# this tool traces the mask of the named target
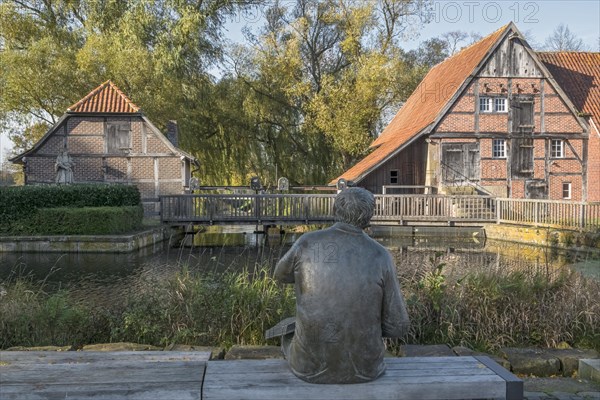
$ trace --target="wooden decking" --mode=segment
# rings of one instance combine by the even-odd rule
[[[426,357],[386,358],[387,370],[384,376],[373,382],[350,385],[319,385],[303,382],[291,373],[285,360],[260,360],[208,361],[210,352],[0,352],[0,396],[1,400],[58,399],[131,400],[207,400],[219,399],[223,400],[338,399],[408,399],[475,399],[486,398],[520,400],[523,396],[523,382],[487,357]]]

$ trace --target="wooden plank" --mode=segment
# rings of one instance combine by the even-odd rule
[[[208,361],[210,357],[211,352],[178,352],[156,351],[128,351],[108,352],[86,351],[53,352],[47,351],[0,351],[0,361],[3,362],[23,364],[32,363],[59,363],[92,362],[118,360],[143,361],[149,362],[154,361],[186,360],[193,361]]]
[[[481,398],[504,398],[505,392],[505,382],[496,376],[476,377],[471,376],[459,377],[450,377],[419,380],[414,376],[411,380],[394,378],[385,375],[375,381],[361,384],[347,385],[320,385],[307,383],[294,376],[288,371],[261,377],[261,382],[254,379],[246,381],[238,381],[234,379],[221,381],[213,381],[209,363],[203,387],[202,400],[226,399],[230,400],[243,399],[269,400],[290,399],[346,399],[350,400],[379,399],[383,400],[392,399],[404,400],[425,399],[458,399]]]
[[[486,356],[475,356],[475,358],[500,377],[505,380],[506,384],[506,393],[505,398],[508,400],[522,400],[524,393],[524,382],[513,374],[508,371],[493,360]]]
[[[47,385],[33,384],[16,387],[12,386],[2,387],[1,396],[2,400],[60,400],[69,399],[88,400],[164,400],[168,399],[195,400],[201,400],[201,384],[197,382],[178,382],[174,385],[167,382],[146,382],[142,383],[123,385],[107,384],[87,385],[83,383],[79,386],[69,385]]]
[[[155,351],[133,352],[16,352],[0,352],[0,391],[2,399],[112,399],[118,400],[125,399],[200,399],[202,383],[209,352],[161,352]]]
[[[262,360],[220,361],[208,362],[203,389],[203,399],[263,399],[267,400],[316,398],[321,399],[459,399],[468,398],[506,398],[506,381],[480,361],[472,357],[432,357],[430,358],[394,358],[386,359],[388,369],[382,377],[372,382],[350,385],[319,385],[307,383],[294,376],[290,371],[285,360]],[[456,369],[451,366],[452,361],[459,365]]]
[[[236,373],[215,375],[208,365],[206,372],[204,387],[224,387],[243,390],[254,387],[258,385],[262,388],[271,387],[277,388],[282,383],[293,386],[299,384],[299,378],[293,375],[289,369],[282,369],[271,373],[255,374],[251,371],[240,371]],[[457,382],[465,384],[500,384],[503,389],[506,387],[505,382],[502,378],[494,374],[468,375],[456,375],[440,374],[433,376],[422,376],[418,374],[389,374],[386,372],[382,377],[372,382],[363,383],[363,385],[369,385],[374,386],[396,384],[402,386],[406,384],[419,384],[427,386],[433,384],[443,384]]]
[[[480,362],[470,357],[463,359],[463,357],[424,357],[420,358],[414,357],[405,357],[402,358],[386,358],[385,360],[387,371],[435,368],[445,370],[450,370],[460,368],[470,368],[474,370],[485,370],[484,365]],[[259,364],[252,360],[232,360],[222,361],[216,360],[211,362],[211,374],[230,374],[236,371],[246,371],[251,368],[253,373],[271,373],[279,370],[283,368],[289,369],[285,360],[275,359],[270,360],[262,360]],[[431,362],[426,361],[431,358]]]
[[[33,384],[43,382],[58,382],[65,385],[85,382],[86,384],[107,383],[119,384],[123,383],[159,381],[168,382],[178,382],[198,380],[203,374],[206,362],[178,361],[180,362],[154,362],[150,363],[138,362],[81,363],[67,364],[39,364],[17,365],[0,367],[2,375],[0,382],[4,385],[10,385]]]

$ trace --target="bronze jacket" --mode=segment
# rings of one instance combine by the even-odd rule
[[[330,228],[305,234],[299,239],[277,264],[274,277],[282,282],[295,284],[296,300],[296,329],[292,340],[283,343],[283,350],[294,374],[304,380],[315,383],[355,383],[373,380],[385,372],[383,337],[399,337],[405,333],[410,324],[404,300],[400,291],[394,262],[389,252],[359,228],[345,223],[337,223]]]

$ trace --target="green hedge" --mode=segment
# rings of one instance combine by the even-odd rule
[[[139,205],[137,206],[107,207],[59,208],[39,208],[28,218],[24,218],[13,224],[11,233],[17,235],[74,235],[83,234],[90,235],[115,234],[128,232],[137,229],[142,226],[143,208]]]
[[[141,204],[140,194],[136,186],[116,184],[78,184],[74,185],[46,185],[11,187],[0,188],[0,229],[20,219],[30,217],[39,208],[52,208],[69,207],[73,208],[90,207],[109,207],[136,206]]]

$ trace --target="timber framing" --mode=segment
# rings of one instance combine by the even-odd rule
[[[600,68],[593,72],[594,65],[600,64],[599,53],[579,54],[546,54],[533,51],[516,26],[511,23],[432,68],[395,117],[371,146],[372,152],[339,177],[380,194],[384,185],[423,185],[436,188],[439,193],[451,193],[451,185],[470,186],[482,193],[495,193],[501,197],[563,199],[562,183],[573,184],[573,201],[600,200],[600,187],[589,189],[594,181],[590,174],[600,174],[600,167],[590,160],[590,154],[600,154],[595,137],[590,137],[594,115],[600,114],[600,106],[588,99],[600,99]],[[444,144],[476,142],[477,147],[465,147],[462,156]],[[440,88],[444,82],[450,82],[451,93],[437,93],[431,88]],[[416,123],[431,115],[430,109],[436,110],[428,123],[415,130]],[[588,96],[577,94],[587,84],[592,91]],[[569,79],[577,79],[579,75],[586,77],[583,82],[570,84]],[[557,178],[577,176],[581,177],[568,183]],[[565,153],[560,157],[551,156],[557,151]],[[571,68],[581,68],[567,75]],[[559,65],[558,74],[552,65]],[[418,168],[427,168],[426,174]],[[422,160],[419,154],[426,154]]]
[[[158,196],[169,194],[182,194],[187,190],[191,176],[191,164],[197,165],[196,159],[176,146],[178,133],[176,121],[169,121],[167,127],[170,140],[150,121],[132,101],[111,82],[107,81],[69,108],[33,147],[10,160],[23,165],[26,184],[51,184],[56,182],[58,167],[56,161],[58,156],[68,156],[71,181],[66,183],[103,183],[136,185],[139,190],[146,215],[159,213]]]

